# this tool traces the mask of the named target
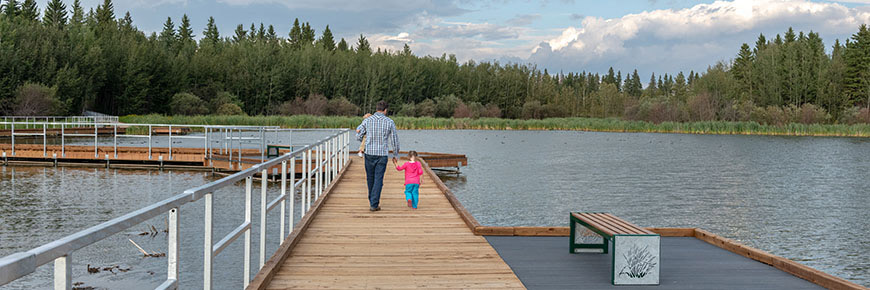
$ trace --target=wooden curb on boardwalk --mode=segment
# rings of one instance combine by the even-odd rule
[[[246,289],[249,290],[258,290],[265,289],[273,279],[278,269],[290,254],[306,230],[317,215],[321,207],[329,197],[329,194],[338,182],[332,182],[324,191],[319,199],[313,204],[310,212],[303,217],[298,223],[291,234],[285,239],[283,243],[269,259],[267,260]],[[339,173],[334,180],[339,181],[350,167],[354,158],[350,158]]]

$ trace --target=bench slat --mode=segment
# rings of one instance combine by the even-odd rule
[[[620,230],[619,234],[644,234],[635,227],[625,225],[617,221],[612,219],[607,214],[603,214],[598,216],[599,220],[602,222]]]
[[[617,231],[609,227],[599,223],[592,217],[587,215],[586,213],[572,213],[573,216],[590,225],[591,226],[596,228],[610,236],[616,235]]]
[[[642,227],[636,225],[625,220],[619,218],[609,213],[604,214],[608,216],[611,218],[615,221],[629,227],[633,228],[639,234],[647,234],[654,235],[656,234]]]

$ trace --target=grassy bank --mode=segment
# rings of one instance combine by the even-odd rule
[[[540,120],[523,120],[490,118],[472,119],[462,119],[406,117],[394,116],[398,129],[473,129],[496,130],[572,130],[614,132],[643,132],[666,133],[712,134],[782,135],[803,136],[839,136],[870,137],[870,124],[845,125],[839,124],[804,124],[794,123],[782,126],[765,125],[754,122],[733,122],[713,121],[680,123],[668,122],[657,124],[641,121],[629,121],[612,118],[603,119],[595,118],[552,118]],[[133,115],[120,118],[121,122],[131,123],[178,124],[247,125],[258,125],[279,126],[289,128],[354,128],[361,122],[361,117],[295,115],[291,116],[192,116]]]

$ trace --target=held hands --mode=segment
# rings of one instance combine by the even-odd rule
[[[370,113],[368,113],[364,115],[364,119],[368,118],[369,117],[373,115]]]

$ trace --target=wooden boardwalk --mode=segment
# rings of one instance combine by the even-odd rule
[[[369,212],[364,164],[361,159],[357,157],[332,189],[307,227],[302,229],[297,242],[289,248],[289,253],[283,261],[274,267],[274,277],[257,286],[258,278],[250,288],[269,289],[325,289],[341,289],[476,288],[525,289],[519,279],[484,237],[475,235],[429,176],[424,174],[420,195],[419,209],[413,210],[407,207],[403,192],[403,174],[388,164],[381,201],[381,211]]]

